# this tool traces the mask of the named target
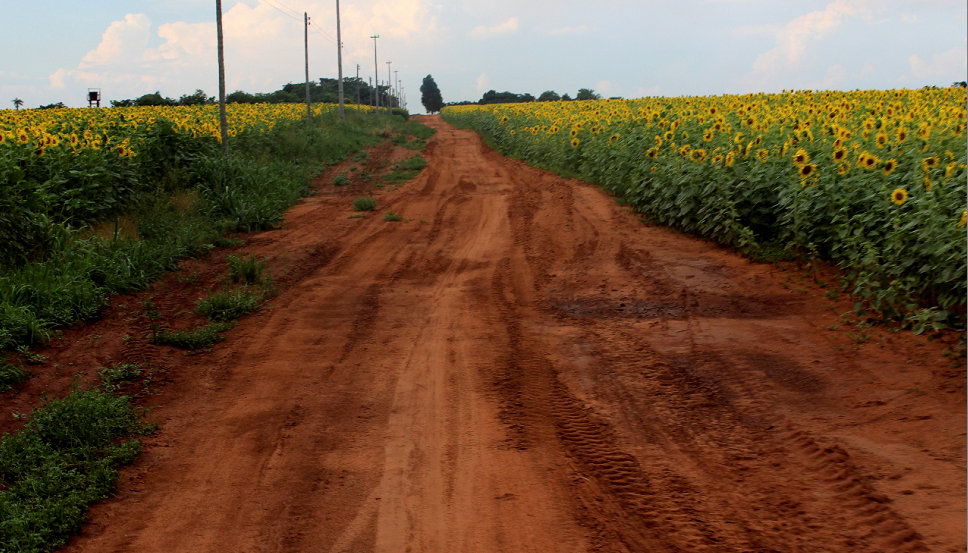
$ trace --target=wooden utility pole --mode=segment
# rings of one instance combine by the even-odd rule
[[[343,74],[342,65],[342,45],[341,38],[340,17],[339,0],[336,0],[336,18],[337,36],[338,58],[338,88],[339,106],[338,111],[340,119],[345,119],[344,102]]]
[[[222,149],[224,153],[228,153],[228,128],[225,95],[224,49],[221,0],[216,0],[217,51],[219,86],[219,114],[220,134]]]
[[[376,87],[375,91],[375,103],[374,105],[377,109],[379,106],[379,86],[378,73],[377,50],[377,43],[376,41],[379,37],[379,35],[372,35],[370,38],[374,39],[374,83]]]
[[[312,115],[311,106],[309,80],[308,49],[308,32],[309,20],[308,13],[304,11],[304,41],[305,63],[305,98],[307,110],[307,118],[311,118]]]
[[[389,59],[386,63],[388,67],[387,74],[387,94],[386,105],[387,111],[389,114],[391,107],[391,82],[392,78],[391,73],[391,65],[392,63]]]
[[[356,67],[356,91],[357,101],[356,103],[358,107],[361,102],[360,83],[359,78],[359,74],[360,66],[357,62]]]

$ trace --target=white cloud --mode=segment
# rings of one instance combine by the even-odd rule
[[[908,24],[912,24],[920,22],[920,18],[915,14],[905,13],[900,16],[900,22]]]
[[[474,38],[481,39],[488,38],[494,36],[516,32],[519,27],[519,21],[517,17],[509,17],[506,21],[494,26],[478,26],[471,30],[470,36]]]
[[[483,94],[485,91],[490,90],[489,81],[487,75],[482,72],[475,80],[475,89],[478,94]]]
[[[958,46],[942,52],[933,54],[929,60],[925,60],[917,55],[911,55],[908,60],[910,65],[911,74],[917,79],[941,79],[944,83],[965,80],[968,69],[968,49],[964,46]]]
[[[107,26],[95,48],[85,54],[75,68],[58,68],[48,76],[49,87],[61,89],[83,89],[90,86],[103,87],[107,98],[132,97],[159,89],[164,94],[176,97],[200,88],[213,95],[217,87],[215,21],[200,23],[180,21],[165,22],[156,26],[145,14],[128,14]],[[248,0],[235,3],[223,15],[225,40],[227,90],[267,91],[275,89],[287,82],[300,82],[303,78],[303,35],[301,18],[290,17],[265,4]],[[367,38],[377,30],[381,37],[379,46],[396,49],[401,41],[408,44],[436,40],[438,7],[429,0],[361,0],[341,9],[344,49],[344,75],[356,71],[349,60],[372,60],[372,41]],[[312,0],[303,6],[311,14],[310,53],[310,76],[332,76],[336,75],[335,9],[330,1]],[[381,80],[386,78],[386,49],[380,52]]]
[[[583,34],[591,30],[587,25],[579,25],[577,26],[567,26],[548,30],[545,34],[552,36],[572,35],[577,34]]]
[[[770,50],[762,54],[754,61],[753,70],[757,73],[767,73],[795,63],[803,56],[809,42],[823,38],[842,24],[844,20],[861,10],[860,3],[854,0],[834,0],[822,10],[811,12],[795,18],[780,29],[776,34],[776,45]]]
[[[150,36],[151,22],[145,14],[127,14],[122,21],[112,22],[104,32],[101,41],[95,49],[85,53],[78,66],[79,69],[86,69],[125,61],[131,52],[141,52],[147,47]]]

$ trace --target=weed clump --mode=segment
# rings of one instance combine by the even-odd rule
[[[354,200],[352,206],[355,211],[371,211],[375,210],[377,206],[377,202],[371,197],[365,196],[367,197],[359,197]]]
[[[4,359],[0,363],[0,393],[8,391],[29,379],[30,373],[22,367],[11,363]]]
[[[258,309],[265,295],[253,293],[246,288],[238,289],[220,291],[198,301],[195,309],[196,313],[213,321],[220,322],[231,321]]]
[[[151,338],[152,343],[160,345],[167,345],[188,350],[197,350],[211,347],[225,338],[220,333],[233,328],[234,322],[214,322],[201,327],[183,330],[162,330],[154,333]]]
[[[398,215],[391,211],[387,211],[384,216],[384,220],[390,222],[398,222],[403,221],[403,216]]]
[[[229,268],[230,277],[232,281],[238,283],[240,282],[248,285],[263,284],[268,281],[268,277],[263,276],[264,271],[267,263],[265,260],[253,255],[246,258],[231,255],[226,258]]]

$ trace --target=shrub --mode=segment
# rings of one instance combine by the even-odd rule
[[[370,211],[375,210],[377,206],[377,202],[371,197],[357,197],[353,202],[353,209],[356,211]]]

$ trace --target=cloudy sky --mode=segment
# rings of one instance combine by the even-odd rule
[[[411,111],[421,111],[418,88],[423,75],[433,74],[446,101],[476,100],[488,89],[538,93],[549,89],[573,94],[584,86],[608,96],[691,95],[810,89],[898,88],[943,85],[966,79],[966,1],[960,0],[540,0],[341,0],[345,75],[373,75],[373,34],[378,34],[379,78],[386,79],[387,59],[405,86]],[[80,107],[87,87],[101,87],[106,100],[133,97],[156,90],[174,98],[201,88],[213,96],[217,91],[213,0],[71,0],[0,1],[0,49],[6,53],[0,65],[0,107],[12,107],[11,99],[22,98],[27,108],[58,101]],[[334,0],[223,0],[228,90],[269,91],[303,79],[303,36],[301,12],[310,12],[310,78],[337,75]]]

